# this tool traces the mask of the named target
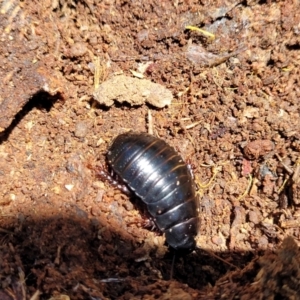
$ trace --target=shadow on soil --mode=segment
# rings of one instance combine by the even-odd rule
[[[33,108],[37,108],[49,112],[53,106],[55,102],[61,100],[62,96],[59,94],[52,96],[46,92],[41,91],[33,96],[23,107],[16,115],[14,119],[10,125],[4,131],[0,133],[0,144],[8,139],[10,135],[13,130],[19,123]]]
[[[132,295],[140,295],[147,294],[146,286],[152,284],[159,279],[169,280],[173,255],[169,252],[163,257],[157,257],[155,249],[150,250],[149,258],[139,262],[136,255],[143,245],[137,245],[134,241],[127,240],[107,227],[103,226],[97,219],[89,219],[74,213],[64,216],[58,212],[56,216],[47,216],[47,212],[43,215],[31,220],[23,219],[24,212],[13,221],[15,227],[1,231],[1,262],[2,278],[7,281],[7,286],[18,295],[15,282],[20,281],[20,272],[24,272],[26,290],[32,295],[38,288],[46,299],[56,293],[68,294],[73,299],[101,299],[105,297],[116,299],[125,294]],[[208,285],[212,285],[223,275],[228,271],[233,269],[225,263],[205,253],[194,253],[176,259],[174,274],[174,280],[187,284],[192,288],[200,290]],[[250,260],[252,255],[235,254],[234,262],[242,263]]]

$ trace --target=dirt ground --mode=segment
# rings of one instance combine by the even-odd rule
[[[276,1],[228,1],[164,0],[160,1],[106,0],[0,0],[0,7],[0,184],[0,300],[38,299],[57,300],[82,299],[300,299],[300,176],[300,128],[299,124],[300,72],[300,2],[296,0]],[[164,242],[164,236],[143,227],[145,218],[132,199],[97,177],[95,171],[99,165],[104,165],[106,150],[115,136],[129,130],[149,132],[169,142],[193,167],[199,195],[201,225],[197,239],[197,250],[189,255],[175,258],[174,279],[170,280],[172,256]],[[115,78],[121,74],[129,87],[120,94]],[[159,104],[147,101],[154,98],[163,103]],[[142,77],[147,87],[141,85]]]

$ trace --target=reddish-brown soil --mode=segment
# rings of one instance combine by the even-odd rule
[[[0,300],[42,299],[259,299],[300,299],[300,257],[298,248],[300,235],[300,105],[300,3],[294,0],[278,1],[207,1],[59,0],[0,0],[0,7],[0,139]],[[197,239],[197,252],[176,259],[173,280],[169,279],[173,257],[164,243],[164,236],[143,227],[145,217],[130,198],[98,178],[95,173],[97,166],[105,164],[105,152],[115,136],[128,130],[151,131],[177,149],[193,167],[199,195],[201,225]],[[169,90],[174,97],[170,106],[157,108],[147,103],[133,106],[131,100],[107,107],[99,103],[95,96],[100,86],[119,73],[135,78],[143,77]],[[144,93],[141,87],[132,90]],[[111,85],[114,93],[119,87]]]

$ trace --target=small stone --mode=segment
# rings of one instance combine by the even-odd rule
[[[75,44],[71,46],[70,52],[70,56],[73,57],[79,57],[84,55],[87,51],[88,50],[86,45],[83,43],[75,43]]]
[[[75,131],[74,133],[77,138],[83,138],[87,135],[88,129],[88,127],[86,123],[82,121],[83,122],[79,122],[76,124]]]
[[[260,219],[258,215],[255,211],[249,211],[249,218],[250,222],[255,223],[253,224],[258,224],[260,221]]]

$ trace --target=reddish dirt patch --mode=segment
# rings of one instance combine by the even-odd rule
[[[299,163],[300,141],[299,121],[300,9],[298,1],[210,1],[208,5],[197,1],[99,1],[91,0],[35,1],[1,0],[0,5],[0,56],[1,60],[0,119],[1,142],[0,147],[0,222],[0,249],[1,299],[165,299],[254,299],[299,299],[299,228],[300,220]],[[164,242],[164,238],[142,227],[144,220],[134,201],[96,177],[92,168],[104,164],[106,151],[113,137],[128,130],[149,131],[170,143],[194,166],[195,180],[199,186],[201,227],[197,240],[198,251],[176,259],[173,280],[169,280],[172,258]],[[160,109],[146,105],[115,104],[109,108],[99,105],[92,96],[100,84],[121,73],[134,77],[143,77],[168,89],[174,96],[171,106]]]

